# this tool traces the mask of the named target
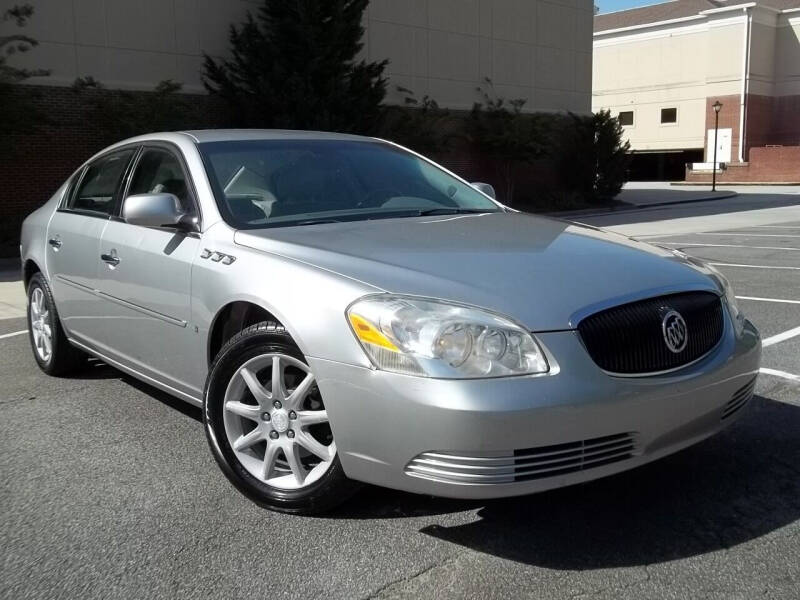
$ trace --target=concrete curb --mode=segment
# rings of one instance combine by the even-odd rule
[[[726,181],[721,183],[721,185],[726,186],[778,186],[776,187],[785,186],[800,186],[800,182],[730,182]],[[689,186],[710,185],[706,182],[694,182],[678,181],[676,182],[670,182],[671,186]]]
[[[600,210],[588,209],[584,209],[576,211],[562,211],[558,212],[540,213],[546,216],[550,216],[562,218],[566,216],[574,217],[595,216],[623,212],[630,212],[640,210],[644,210],[666,206],[689,204],[725,199],[738,196],[739,194],[734,192],[708,197],[702,197],[689,199],[658,202],[638,205],[630,203],[626,206],[618,206]]]

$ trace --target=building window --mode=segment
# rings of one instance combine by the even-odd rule
[[[677,122],[677,108],[661,108],[661,124],[673,124]]]
[[[622,111],[618,113],[618,118],[620,125],[625,126],[633,126],[634,122],[634,115],[633,111]]]

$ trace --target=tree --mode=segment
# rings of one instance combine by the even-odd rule
[[[182,85],[170,80],[160,81],[152,92],[144,93],[105,89],[100,82],[91,77],[83,77],[75,80],[73,90],[81,96],[86,110],[86,122],[97,128],[108,143],[137,135],[158,131],[166,131],[196,127],[199,117],[196,110],[180,94]]]
[[[485,78],[486,88],[478,87],[477,91],[483,95],[484,103],[475,103],[471,112],[468,124],[471,139],[479,151],[496,161],[505,186],[504,194],[505,202],[511,204],[514,197],[514,167],[534,160],[542,156],[546,150],[546,133],[542,118],[537,115],[526,114],[521,111],[527,101],[521,99],[509,100],[497,97],[494,93],[491,79]]]
[[[558,154],[558,166],[563,187],[577,192],[590,201],[601,203],[610,201],[620,192],[625,181],[626,173],[630,160],[630,143],[623,140],[624,131],[618,120],[608,111],[601,111],[590,116],[570,114],[570,118],[558,136],[560,143]]]
[[[223,98],[231,109],[233,117],[240,126],[312,129],[360,133],[372,131],[381,116],[381,104],[386,94],[386,81],[383,74],[387,61],[367,62],[356,58],[362,47],[362,17],[369,0],[264,0],[255,17],[250,12],[241,27],[231,26],[229,37],[232,57],[227,60],[216,60],[206,54],[204,65],[204,83],[209,92]]]
[[[383,114],[375,131],[375,135],[398,143],[420,153],[428,155],[438,155],[448,151],[456,138],[463,137],[460,127],[460,120],[449,111],[440,107],[435,100],[426,95],[419,101],[413,91],[397,85],[397,91],[404,94],[404,106],[384,106]]]
[[[17,93],[13,86],[22,82],[31,77],[48,75],[50,70],[17,68],[8,64],[8,58],[17,53],[27,52],[38,44],[37,40],[22,34],[14,34],[0,37],[0,116],[0,150],[8,143],[9,134],[21,131],[31,130],[40,119],[40,112],[36,108],[31,95]],[[0,15],[0,21],[14,21],[18,27],[24,27],[33,14],[33,7],[27,4],[12,6]]]

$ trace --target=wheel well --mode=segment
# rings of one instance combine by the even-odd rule
[[[270,321],[280,324],[277,318],[263,307],[244,301],[237,301],[224,306],[218,313],[212,324],[209,336],[208,363],[210,364],[227,341],[239,332],[251,325],[264,321]]]
[[[29,259],[25,261],[23,268],[23,277],[24,287],[26,291],[30,280],[34,274],[41,271],[37,264],[32,260]]]

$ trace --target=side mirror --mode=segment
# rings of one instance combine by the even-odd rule
[[[493,199],[496,199],[496,194],[494,189],[492,185],[487,183],[475,182],[470,184],[476,189],[485,194]]]
[[[179,227],[184,221],[184,213],[181,208],[180,201],[174,194],[166,193],[148,193],[128,196],[123,202],[122,217],[127,223],[147,227]]]

